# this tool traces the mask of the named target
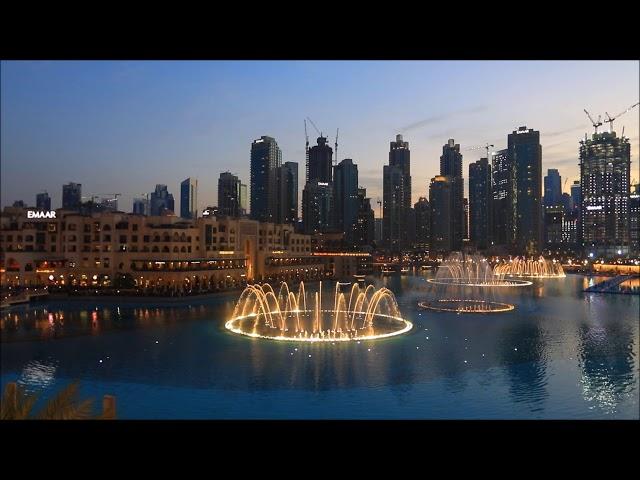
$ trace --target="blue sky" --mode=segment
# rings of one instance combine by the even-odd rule
[[[595,114],[617,114],[639,100],[639,62],[633,61],[275,61],[205,61],[199,62],[113,61],[13,62],[1,63],[1,205],[20,199],[35,205],[35,194],[47,189],[56,209],[61,203],[61,184],[71,181],[83,183],[83,195],[121,192],[120,209],[130,210],[133,196],[152,191],[156,183],[166,183],[177,200],[180,181],[190,176],[199,179],[199,208],[217,204],[217,180],[220,172],[230,170],[248,184],[250,142],[264,134],[275,137],[283,152],[283,161],[298,161],[304,179],[304,118],[309,115],[332,143],[339,126],[339,159],[352,158],[359,168],[360,183],[374,200],[382,195],[382,168],[388,158],[389,142],[400,132],[410,142],[414,201],[427,194],[429,179],[438,173],[442,145],[451,137],[464,149],[489,142],[504,149],[507,134],[522,124],[541,131],[544,169],[557,167],[568,185],[578,177],[578,141],[593,130],[582,108]],[[623,125],[632,145],[632,178],[638,179],[639,109],[634,109],[614,124],[619,134]],[[470,163],[484,153],[483,149],[463,151],[465,177]],[[311,144],[315,144],[316,132],[309,126]]]

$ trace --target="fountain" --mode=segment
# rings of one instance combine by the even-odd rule
[[[489,313],[506,312],[516,308],[512,304],[495,301],[494,297],[495,293],[493,287],[515,287],[531,285],[530,281],[505,278],[504,274],[496,274],[487,260],[479,255],[469,255],[454,251],[439,267],[435,277],[427,280],[431,285],[431,299],[418,302],[418,308],[442,312],[467,313]]]
[[[334,295],[323,302],[322,281],[317,292],[307,293],[303,282],[300,282],[297,293],[293,292],[286,282],[282,282],[277,293],[269,283],[250,285],[243,291],[235,307],[232,318],[226,322],[225,327],[235,333],[255,337],[278,340],[311,341],[343,341],[384,338],[404,333],[412,329],[412,323],[401,317],[395,297],[391,291],[386,288],[377,289],[372,285],[363,287],[356,283],[336,283]],[[331,306],[326,304],[331,299]]]
[[[566,276],[561,264],[555,260],[550,261],[541,256],[537,260],[533,258],[527,259],[523,257],[517,257],[506,262],[497,264],[494,271],[494,275],[505,277],[552,278],[562,278]]]
[[[531,285],[533,283],[525,280],[507,279],[504,273],[494,271],[488,261],[484,257],[474,254],[470,255],[459,252],[452,252],[447,258],[439,267],[434,279],[428,279],[429,283],[444,285],[483,287],[511,287]]]

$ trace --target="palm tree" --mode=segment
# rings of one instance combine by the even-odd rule
[[[110,419],[115,418],[115,406],[113,397],[105,396],[102,414],[95,416],[93,412],[93,399],[80,400],[78,394],[79,382],[75,381],[66,386],[44,405],[37,413],[32,412],[37,399],[37,395],[27,393],[24,388],[14,383],[7,383],[0,404],[0,420],[23,420],[27,419],[50,420],[76,420],[99,419]]]

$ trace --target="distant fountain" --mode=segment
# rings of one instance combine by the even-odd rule
[[[531,285],[531,282],[523,280],[506,279],[504,273],[497,272],[493,270],[489,262],[484,257],[474,254],[470,255],[459,252],[452,252],[442,264],[438,268],[435,278],[427,280],[430,283],[444,285],[451,285],[481,287],[510,287]]]
[[[541,256],[538,259],[519,257],[498,264],[494,269],[495,276],[508,277],[546,278],[562,278],[566,276],[561,264],[555,260],[551,261]]]
[[[336,283],[333,296],[323,299],[322,281],[317,292],[310,293],[306,292],[304,283],[300,282],[297,292],[292,291],[286,282],[282,282],[277,293],[270,284],[250,285],[243,291],[235,307],[232,317],[224,326],[235,333],[256,337],[278,340],[317,341],[341,341],[382,338],[402,334],[413,328],[411,323],[401,317],[395,297],[391,291],[385,288],[377,289],[372,285],[363,287],[356,283]]]
[[[510,311],[515,308],[513,304],[495,301],[494,287],[514,287],[532,285],[530,281],[507,278],[501,274],[496,274],[487,260],[479,255],[469,255],[454,251],[439,267],[435,277],[426,281],[432,284],[427,299],[418,302],[418,308],[435,311],[461,313],[493,313]]]

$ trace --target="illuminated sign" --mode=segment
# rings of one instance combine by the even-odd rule
[[[602,210],[603,207],[601,206],[588,206],[585,208],[589,211],[598,210]]]
[[[27,211],[27,218],[31,219],[38,218],[56,219],[56,211],[34,211],[31,210]]]
[[[328,186],[328,183],[326,182],[318,182],[317,185],[320,186]]]
[[[218,253],[221,255],[232,255],[236,253],[233,251],[219,251]]]

